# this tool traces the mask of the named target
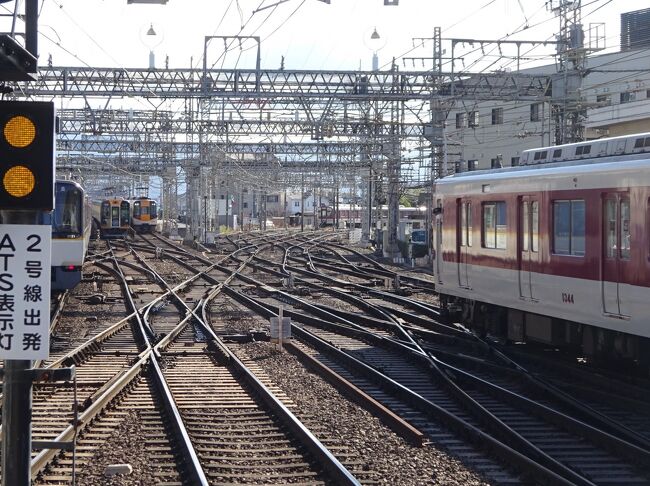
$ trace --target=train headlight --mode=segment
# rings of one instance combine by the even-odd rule
[[[14,197],[21,198],[30,194],[33,190],[35,186],[35,178],[33,172],[26,167],[19,165],[10,168],[4,175],[3,180],[3,187],[7,193]]]

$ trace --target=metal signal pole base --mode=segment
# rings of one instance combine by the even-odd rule
[[[33,363],[28,360],[4,360],[3,400],[2,417],[2,486],[29,486],[31,482],[31,433],[32,411],[32,377],[30,371]]]

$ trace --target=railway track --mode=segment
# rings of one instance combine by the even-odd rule
[[[241,365],[236,372],[232,369],[233,357],[228,355],[227,350],[210,338],[206,328],[201,332],[196,326],[201,322],[192,309],[183,317],[180,312],[188,309],[186,302],[201,294],[205,297],[205,282],[200,283],[200,272],[172,289],[164,278],[143,260],[141,270],[165,291],[142,308],[137,310],[131,288],[122,267],[138,268],[129,262],[129,258],[141,258],[130,248],[128,253],[116,252],[112,255],[116,274],[120,276],[131,315],[136,317],[131,328],[136,330],[139,354],[126,346],[117,328],[99,346],[96,338],[59,362],[73,359],[100,383],[111,375],[97,376],[98,370],[85,364],[93,361],[93,355],[105,356],[106,342],[119,345],[120,353],[135,354],[135,365],[120,375],[115,375],[103,384],[113,393],[102,393],[82,415],[71,433],[79,435],[82,453],[86,444],[97,444],[98,437],[115,437],[116,431],[104,424],[124,423],[105,410],[109,403],[119,418],[121,412],[118,403],[140,403],[144,399],[147,417],[140,426],[155,434],[143,447],[144,455],[163,462],[162,475],[174,483],[179,478],[187,484],[205,484],[222,481],[228,474],[221,468],[213,468],[214,454],[197,453],[201,445],[217,441],[220,430],[212,431],[217,435],[206,436],[206,418],[193,416],[197,406],[184,406],[196,402],[200,395],[220,411],[229,400],[227,391],[225,401],[217,406],[213,399],[223,390],[210,388],[215,379],[229,369],[235,383],[241,382],[241,374],[247,372],[249,377],[255,377]],[[305,478],[321,478],[324,483],[333,479],[342,484],[357,484],[356,480],[298,423],[298,431],[286,426],[292,416],[285,407],[270,414],[268,400],[280,403],[267,393],[263,409],[260,405],[260,390],[269,390],[258,382],[254,392],[259,396],[253,399],[250,390],[242,408],[248,413],[256,400],[261,412],[269,417],[262,429],[274,423],[278,431],[291,446],[294,453],[279,458],[277,467],[271,466],[260,472],[267,481],[275,475],[278,483],[283,483],[290,477],[298,478],[302,466]],[[38,479],[46,485],[69,481],[74,473],[74,465],[85,465],[66,453],[55,462],[56,453],[46,451],[35,457],[34,472],[42,472]],[[152,325],[150,318],[164,308],[154,306],[167,298],[177,301],[179,314],[175,319],[170,312]],[[214,369],[199,385],[186,390],[188,372],[195,374],[211,361]],[[215,352],[207,346],[218,346],[221,358],[227,357],[225,365],[210,357]],[[181,449],[182,468],[169,466],[179,456],[172,451]],[[150,390],[149,381],[154,381],[155,394],[143,399],[142,390]],[[150,413],[152,409],[165,411],[157,418]],[[87,415],[93,406],[97,412],[92,419]],[[242,475],[241,468],[227,466],[238,471],[233,476]],[[296,453],[304,457],[302,465],[295,457]],[[289,469],[291,473],[276,475],[282,469]],[[61,441],[66,438],[65,431],[56,438]],[[172,330],[168,324],[175,320],[177,324]],[[188,351],[188,345],[193,343],[194,351]],[[234,410],[240,405],[230,403]],[[237,462],[234,457],[226,463]],[[166,417],[166,422],[158,419]]]
[[[580,400],[573,394],[564,395],[550,372],[530,374],[489,344],[444,321],[431,299],[417,299],[428,291],[426,278],[411,279],[356,255],[347,258],[332,240],[339,235],[328,234],[256,236],[245,238],[225,238],[219,249],[197,246],[193,251],[154,234],[131,241],[116,241],[94,250],[87,266],[96,281],[85,280],[78,293],[64,297],[53,321],[55,353],[43,366],[76,365],[76,385],[37,385],[35,393],[34,439],[77,442],[75,453],[47,449],[34,454],[33,470],[39,484],[68,484],[75,476],[90,483],[101,480],[103,465],[129,459],[138,472],[169,484],[209,484],[244,481],[268,484],[304,483],[371,484],[382,477],[364,466],[367,462],[315,417],[298,407],[283,376],[284,389],[259,363],[267,359],[250,341],[268,338],[267,318],[282,312],[293,319],[294,343],[288,347],[300,361],[343,382],[366,401],[363,406],[409,440],[426,441],[443,448],[494,484],[541,482],[559,484],[647,484],[650,480],[646,409],[643,399],[625,401],[628,414],[619,414],[621,407],[604,407],[601,400]],[[83,337],[72,332],[88,305],[119,320],[110,326],[100,319],[88,319]],[[77,419],[70,410],[76,400]],[[270,450],[273,462],[263,454]]]
[[[491,394],[485,392],[484,387],[492,384],[461,370],[456,369],[452,371],[463,375],[466,387],[469,380],[477,388],[463,397],[475,405],[474,415],[485,416],[502,424],[512,440],[529,448],[535,455],[543,450],[552,451],[549,455],[544,452],[537,456],[544,463],[571,481],[590,485],[592,480],[599,484],[612,484],[612,477],[641,485],[648,479],[647,472],[642,470],[648,456],[646,451],[623,441],[612,440],[606,433],[596,439],[592,431],[587,427],[577,432],[584,424],[564,421],[560,426],[553,422],[564,416],[560,413],[550,418],[553,409],[544,410],[544,420],[534,417],[535,413],[540,414],[539,407],[535,412],[527,411],[530,416],[523,415],[521,400],[515,408],[507,402],[520,397],[511,391],[507,399],[502,396],[500,400],[494,400],[494,387]],[[363,360],[373,368],[385,369],[391,361],[387,356],[382,355],[370,363],[365,359]],[[361,348],[367,352],[367,343],[360,345],[350,345],[351,354]],[[328,336],[330,341],[336,348],[346,348],[343,344]],[[599,465],[590,465],[586,459],[591,457],[598,457]],[[564,433],[563,428],[571,428],[575,438],[571,439],[568,434]],[[440,363],[448,372],[453,369],[445,363]],[[565,454],[566,450],[572,450],[567,461]],[[455,414],[467,422],[468,417],[464,417],[459,413]],[[405,375],[413,377],[413,370],[409,370]],[[584,444],[586,438],[591,440],[592,444]],[[512,425],[505,425],[504,420],[509,420]],[[442,402],[449,411],[450,404]],[[376,334],[372,336],[378,340],[382,338]],[[611,455],[610,450],[615,450],[617,454]],[[539,447],[529,439],[534,438]],[[484,389],[479,389],[477,384],[481,384]],[[431,383],[424,388],[431,389]],[[286,272],[286,263],[282,270]],[[476,414],[476,407],[481,412]],[[568,463],[568,468],[562,461]],[[615,472],[611,474],[608,469]]]

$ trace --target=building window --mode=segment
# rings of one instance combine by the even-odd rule
[[[497,168],[501,168],[503,167],[502,162],[502,158],[503,157],[499,156],[495,158],[491,158],[491,168],[495,169]]]
[[[266,197],[266,202],[269,203],[275,203],[279,202],[279,196],[277,195],[271,195]]]
[[[514,167],[519,165],[520,157],[518,156],[514,156],[516,157],[511,157],[511,166],[513,166]]]
[[[483,232],[482,239],[483,247],[487,248],[504,249],[506,248],[507,231],[506,204],[503,200],[498,202],[489,202],[483,204]]]
[[[243,208],[248,208],[248,202],[243,202]]]
[[[607,106],[611,105],[611,95],[607,94],[605,95],[597,95],[596,99],[597,103]]]
[[[649,99],[650,99],[650,89],[646,90],[646,98]]]
[[[460,129],[462,128],[466,128],[467,124],[467,118],[466,113],[456,113],[456,128]]]
[[[493,109],[492,110],[491,121],[492,125],[496,125],[503,124],[503,108],[495,108]]]
[[[537,122],[541,121],[541,103],[534,103],[530,105],[530,121]]]
[[[477,111],[472,111],[468,113],[468,124],[470,128],[475,128],[479,126],[479,112]]]
[[[553,250],[554,254],[563,255],[584,256],[585,252],[585,204],[584,200],[561,200],[553,202],[553,225],[554,229]]]
[[[294,201],[294,207],[300,207],[300,201]]]
[[[620,103],[622,104],[630,102],[636,101],[636,93],[634,92],[622,92],[624,93],[620,93]]]

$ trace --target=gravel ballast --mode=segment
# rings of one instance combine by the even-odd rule
[[[375,472],[380,484],[399,485],[403,486],[428,484],[445,485],[482,485],[490,484],[434,444],[419,448],[410,445],[382,424],[377,418],[344,397],[333,387],[316,375],[307,370],[294,356],[286,352],[278,352],[271,343],[257,342],[236,347],[239,353],[255,361],[298,407],[294,412],[298,416],[317,416],[321,425],[332,435],[338,436],[341,442],[358,455],[354,460],[364,460],[364,469]]]

